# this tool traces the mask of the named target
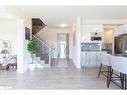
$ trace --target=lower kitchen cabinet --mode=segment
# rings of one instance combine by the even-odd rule
[[[100,66],[101,63],[100,62],[98,59],[98,57],[97,57],[100,52],[88,51],[82,51],[82,53],[81,57],[82,55],[81,59],[82,67],[96,67]]]

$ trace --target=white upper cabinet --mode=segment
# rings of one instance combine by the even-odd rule
[[[123,24],[125,25],[122,25],[123,34],[126,34],[127,32],[127,24]]]
[[[92,33],[96,33],[97,32],[100,37],[101,35],[103,41],[103,25],[101,24],[84,24],[86,25],[82,25],[82,31],[81,36],[82,34],[81,38],[82,37],[81,41],[83,42],[81,43],[86,42],[94,42],[92,41],[91,41]]]
[[[114,29],[115,31],[114,35],[117,36],[121,34],[122,34],[122,30],[120,26],[119,26]]]
[[[127,24],[126,24],[119,26],[114,29],[115,30],[114,35],[115,36],[117,36],[123,34],[127,34]]]

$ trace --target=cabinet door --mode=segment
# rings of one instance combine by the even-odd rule
[[[115,37],[119,35],[117,26],[114,30],[114,35]]]
[[[124,34],[125,26],[123,24],[120,28],[120,34]]]
[[[123,30],[123,34],[127,34],[127,24],[125,24],[122,26]]]
[[[99,61],[97,55],[98,57],[98,52],[90,52],[89,57],[90,57],[89,61],[90,59],[89,64],[92,68],[93,67],[100,66],[100,59]]]
[[[81,66],[84,67],[89,67],[90,66],[90,62],[91,58],[90,57],[90,53],[88,52],[82,52],[81,62]]]
[[[123,29],[124,31],[123,26],[118,26],[120,27],[117,27],[113,30],[116,30],[114,32],[114,36],[118,36],[122,34],[123,34]]]
[[[94,52],[90,52],[89,55],[89,65],[91,66],[95,66],[96,64],[96,53]]]
[[[117,30],[118,34],[118,35],[122,34],[122,27],[120,25],[118,28],[118,32]]]
[[[100,66],[101,62],[99,58],[97,57],[100,56],[101,52],[88,52],[90,51],[86,52],[88,51],[84,52],[86,51],[82,52],[81,63],[82,67],[95,67]]]
[[[99,66],[100,66],[101,62],[100,58],[101,59],[100,57],[102,56],[100,54],[103,52],[97,52],[96,55],[96,65]],[[106,52],[105,51],[105,53],[106,53]]]
[[[98,66],[97,59],[97,52],[82,52],[82,60],[81,64],[82,62],[82,67],[93,67]]]
[[[86,56],[86,52],[83,51],[81,54],[81,66],[84,67],[85,67],[86,62],[87,64]]]

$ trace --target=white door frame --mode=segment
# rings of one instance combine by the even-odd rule
[[[69,38],[69,33],[57,33],[57,58],[59,58],[59,35],[66,35],[66,45],[68,40],[68,46],[67,44],[66,46],[67,48],[66,49],[68,49],[68,50],[66,50],[66,57],[69,58]],[[68,35],[68,39],[67,38]]]

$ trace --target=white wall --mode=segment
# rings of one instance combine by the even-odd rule
[[[28,63],[30,63],[31,58],[30,53],[28,53],[27,49],[27,45],[28,41],[25,40],[25,27],[27,27],[31,29],[31,17],[22,12],[21,10],[16,7],[0,7],[0,17],[2,18],[6,18],[4,19],[9,18],[18,20],[17,21],[17,49],[18,47],[17,56],[17,62],[18,66],[17,71],[21,73],[22,73],[28,70],[29,66],[28,68]],[[4,17],[1,16],[4,14]]]
[[[73,38],[73,46],[72,50],[73,48],[72,52],[73,50],[72,56],[73,54],[72,59],[76,67],[79,69],[81,68],[81,17],[77,17],[76,21],[72,28]]]
[[[57,33],[69,33],[69,58],[72,58],[72,32],[71,34],[72,30],[71,28],[47,28],[47,27],[43,29],[39,32],[37,34],[39,37],[47,42],[51,45],[52,45],[56,48],[54,53],[54,57],[57,58]]]
[[[11,48],[10,46],[11,52],[10,51],[11,55],[17,55],[17,26],[16,28],[17,24],[16,20],[2,19],[0,19],[0,32],[1,30],[0,35],[0,40],[8,40],[11,44]]]

